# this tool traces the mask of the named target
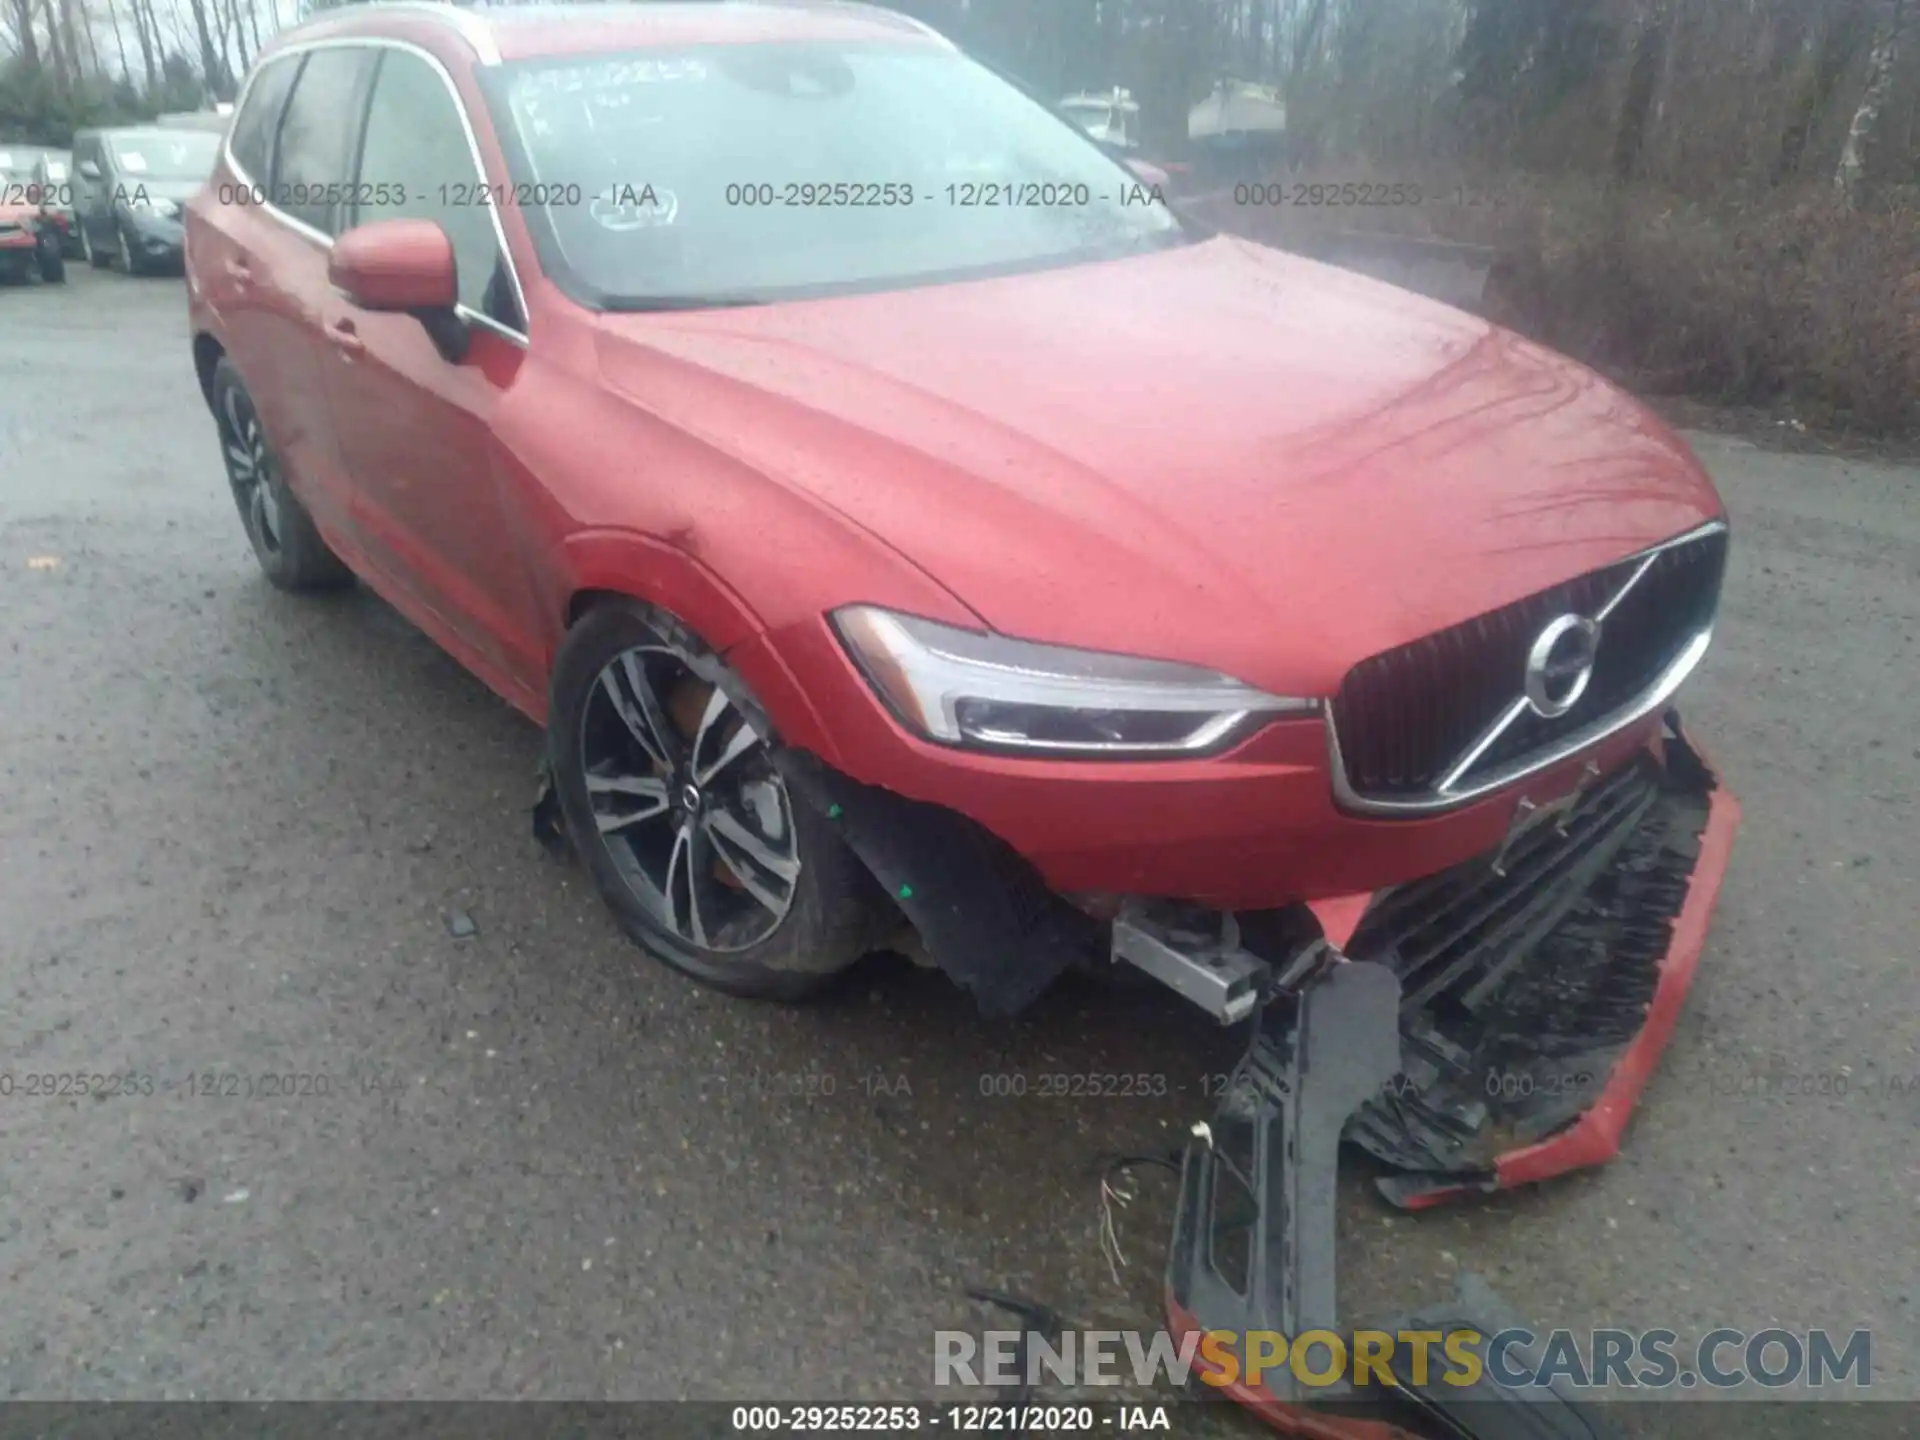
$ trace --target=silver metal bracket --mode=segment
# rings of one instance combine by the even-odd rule
[[[1267,999],[1272,973],[1271,966],[1242,947],[1238,923],[1230,913],[1189,911],[1160,916],[1150,915],[1145,906],[1130,902],[1112,924],[1112,958],[1130,963],[1165,984],[1228,1026],[1249,1017]]]

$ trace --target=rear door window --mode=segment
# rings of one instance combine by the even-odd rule
[[[292,56],[267,62],[250,82],[245,102],[234,121],[229,141],[233,156],[248,181],[264,186],[272,180],[273,145],[288,94],[300,69],[300,56]]]
[[[322,48],[309,53],[286,104],[279,128],[268,197],[283,213],[330,237],[339,232],[340,201],[352,172],[366,85],[371,75],[374,52],[365,46]]]

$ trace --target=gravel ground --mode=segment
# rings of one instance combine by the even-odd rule
[[[1151,1325],[1167,1204],[1159,1183],[1120,1222],[1129,1267],[1116,1282],[1098,1248],[1094,1156],[1169,1146],[1233,1053],[1220,1034],[1157,996],[1061,991],[1016,1026],[976,1021],[938,977],[877,965],[820,1006],[786,1011],[709,995],[648,962],[619,937],[578,870],[544,858],[528,831],[538,734],[369,593],[296,601],[260,580],[227,493],[188,357],[180,284],[75,269],[70,285],[0,292],[0,1070],[131,1073],[136,1094],[0,1101],[0,1397],[868,1397],[925,1393],[935,1328],[982,1328],[968,1283],[1024,1291],[1089,1324]],[[1351,1312],[1440,1293],[1469,1268],[1542,1325],[1872,1328],[1875,1392],[1920,1399],[1914,1291],[1920,1243],[1920,1028],[1914,943],[1920,928],[1920,743],[1912,717],[1920,655],[1920,469],[1780,454],[1701,437],[1734,515],[1736,541],[1722,639],[1685,708],[1748,811],[1715,933],[1674,1045],[1613,1167],[1472,1207],[1406,1218],[1351,1181],[1340,1255]],[[983,1075],[1151,1072],[1168,1093],[1141,1100],[988,1099]],[[1840,1097],[1742,1093],[1771,1073],[1839,1077]],[[296,1077],[292,1096],[195,1093],[266,1075]]]

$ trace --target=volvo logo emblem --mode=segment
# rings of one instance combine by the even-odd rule
[[[1551,621],[1538,635],[1528,655],[1525,673],[1525,697],[1531,710],[1542,719],[1556,719],[1568,713],[1579,701],[1591,679],[1596,657],[1600,626],[1597,620],[1567,613]]]

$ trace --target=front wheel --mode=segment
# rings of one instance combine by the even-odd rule
[[[568,829],[599,890],[629,936],[655,957],[716,989],[746,997],[798,1000],[816,991],[861,956],[872,938],[875,886],[824,818],[794,800],[772,758],[764,723],[740,682],[686,627],[635,602],[613,600],[590,611],[569,633],[556,663],[549,726],[555,786]]]
[[[39,271],[41,279],[48,283],[63,283],[66,277],[64,256],[59,238],[54,236],[51,244],[43,244],[39,259]]]

